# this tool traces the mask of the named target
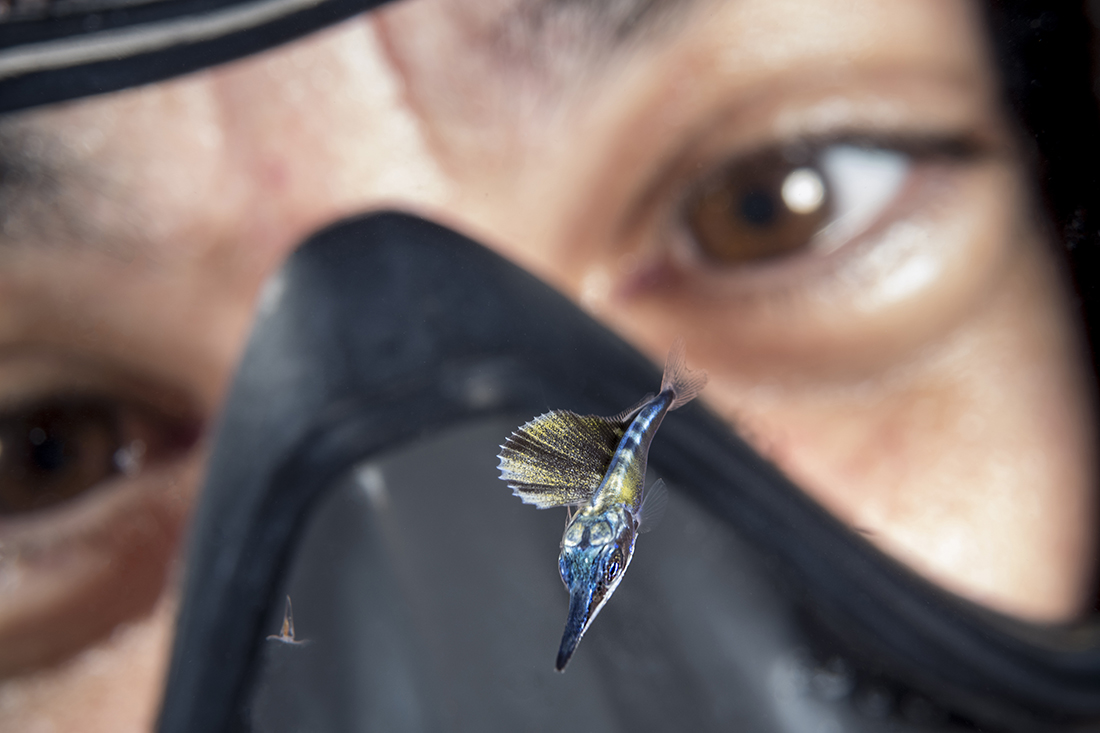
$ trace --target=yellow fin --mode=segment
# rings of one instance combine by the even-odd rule
[[[599,486],[628,423],[616,417],[583,416],[567,411],[552,411],[536,418],[520,427],[507,438],[501,448],[499,468],[502,480],[526,503],[542,508],[577,505],[588,502]]]

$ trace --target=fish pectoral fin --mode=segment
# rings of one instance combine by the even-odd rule
[[[599,486],[628,424],[615,417],[584,416],[568,411],[553,411],[533,419],[516,430],[503,443],[499,457],[500,478],[525,502],[543,508],[587,503]]]
[[[650,532],[660,524],[666,512],[668,503],[668,492],[664,479],[657,479],[654,484],[645,489],[642,504],[638,512],[639,534]]]

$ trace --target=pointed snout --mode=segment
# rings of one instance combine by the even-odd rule
[[[556,663],[556,670],[563,671],[583,636],[618,585],[633,552],[634,526],[633,518],[621,509],[611,511],[579,513],[567,529],[563,539],[559,565],[560,575],[570,595],[569,611]]]
[[[559,650],[556,661],[555,667],[558,672],[562,672],[570,660],[580,641],[590,623],[593,597],[592,586],[586,583],[576,583],[570,590],[570,598],[569,611]]]

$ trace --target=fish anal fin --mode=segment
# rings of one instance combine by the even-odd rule
[[[600,484],[627,426],[619,419],[594,416],[584,416],[568,411],[553,411],[533,419],[516,430],[503,443],[499,457],[500,478],[525,502],[543,508],[578,505],[588,502]]]

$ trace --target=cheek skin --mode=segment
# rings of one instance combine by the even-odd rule
[[[1031,249],[1004,278],[1001,290],[931,350],[897,375],[833,393],[738,390],[719,383],[711,400],[754,444],[831,511],[883,549],[947,589],[995,609],[1037,622],[1061,622],[1087,610],[1094,563],[1095,467],[1091,447],[1095,438],[1083,362],[1056,274],[1041,253],[1042,243],[1034,241]]]
[[[153,730],[170,651],[177,600],[171,592],[162,596],[151,613],[140,620],[117,627],[109,639],[54,668],[8,681],[0,688],[0,729],[14,731],[69,731],[85,733],[124,733]]]
[[[96,516],[84,518],[80,525],[92,527],[73,531],[64,540],[24,545],[16,540],[7,544],[15,556],[0,558],[0,678],[61,661],[78,649],[111,632],[119,619],[142,618],[152,610],[164,590],[194,498],[193,491],[199,480],[198,460],[189,460],[183,465],[153,472],[135,485],[116,490],[109,500],[96,502]],[[102,487],[106,493],[115,487]]]

